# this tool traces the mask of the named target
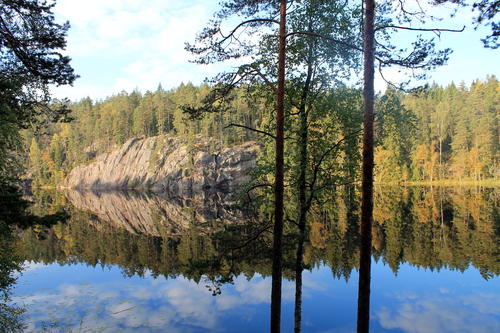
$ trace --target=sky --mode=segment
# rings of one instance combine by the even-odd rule
[[[56,19],[60,22],[68,20],[71,25],[67,39],[68,43],[66,52],[72,59],[72,66],[80,77],[73,86],[53,87],[54,97],[67,97],[74,101],[87,96],[96,99],[102,99],[125,90],[129,92],[135,89],[143,92],[156,89],[160,83],[166,89],[177,87],[181,82],[199,84],[207,77],[212,77],[230,66],[225,64],[198,65],[190,62],[193,58],[184,48],[185,42],[192,42],[218,8],[218,0],[150,0],[146,3],[140,0],[58,0],[55,9]],[[438,43],[441,48],[451,47],[454,51],[447,65],[432,72],[429,83],[434,82],[445,85],[453,81],[457,83],[464,81],[467,85],[476,79],[485,79],[487,75],[500,76],[499,62],[500,50],[484,49],[480,40],[488,30],[480,29],[476,31],[469,25],[463,33],[444,33]],[[434,7],[432,15],[441,14],[448,18],[435,25],[460,28],[465,24],[470,25],[472,14],[469,9],[460,11],[455,19],[450,20],[443,9],[438,11]],[[395,70],[388,70],[384,76],[396,82],[404,78],[404,74],[399,73]],[[377,75],[376,82],[376,90],[385,90],[385,82]],[[409,35],[401,35],[399,39],[404,40]]]

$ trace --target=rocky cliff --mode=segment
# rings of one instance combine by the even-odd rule
[[[203,190],[232,191],[242,184],[250,180],[249,173],[256,164],[258,146],[251,142],[219,150],[220,144],[213,139],[205,139],[198,136],[189,144],[180,138],[167,136],[131,139],[120,148],[110,153],[99,155],[94,162],[74,168],[67,177],[61,187],[70,188],[114,189],[141,188],[157,192],[166,191],[176,193],[198,192]]]

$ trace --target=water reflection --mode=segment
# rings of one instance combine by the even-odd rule
[[[22,193],[16,186],[0,181],[0,332],[22,332],[25,327],[23,320],[23,314],[26,310],[21,306],[11,300],[12,290],[20,271],[23,269],[22,264],[23,259],[16,250],[16,238],[13,234],[14,227],[20,230],[28,228],[34,229],[45,228],[49,228],[58,222],[62,223],[66,221],[68,215],[63,211],[59,211],[41,216],[31,215],[28,210],[29,202],[22,198]]]
[[[398,329],[406,332],[410,331],[418,333],[433,332],[493,332],[498,330],[500,322],[492,316],[499,313],[498,299],[499,293],[463,294],[444,289],[437,294],[427,295],[403,294],[392,300],[396,303],[391,307],[383,306],[375,315],[381,326],[386,330]]]
[[[203,285],[182,277],[170,280],[146,278],[142,279],[135,278],[124,280],[119,278],[116,269],[112,269],[107,273],[109,281],[96,281],[91,284],[84,283],[85,278],[78,278],[72,283],[59,283],[57,276],[55,283],[49,283],[44,290],[34,290],[33,294],[15,299],[29,306],[31,315],[31,329],[39,328],[39,323],[66,331],[91,330],[115,331],[121,329],[155,329],[159,331],[185,331],[216,330],[227,317],[225,311],[236,309],[239,314],[246,308],[265,316],[257,305],[268,304],[270,289],[270,280],[257,278],[247,281],[243,276],[236,278],[233,285],[227,287],[222,295],[214,297],[209,294]],[[76,274],[84,272],[85,267],[76,264],[65,272]],[[264,331],[267,327],[263,319],[261,325],[253,325],[254,331]],[[289,287],[285,292],[285,298],[290,298],[291,292]],[[38,275],[46,277],[48,273],[41,270]]]
[[[372,257],[371,259],[372,240],[371,231],[372,223],[371,218],[369,222],[366,226],[362,225],[360,229],[361,238],[360,255],[358,293],[357,329],[357,333],[365,333],[369,332],[370,312],[371,272],[371,265]]]
[[[89,191],[83,192],[73,190],[64,192],[64,194],[71,204],[77,209],[90,212],[98,218],[98,224],[105,222],[116,227],[125,228],[128,232],[136,234],[146,234],[154,236],[159,236],[163,234],[175,234],[194,226],[201,228],[213,229],[224,224],[248,223],[251,216],[250,211],[241,209],[235,207],[237,203],[230,194],[202,192],[190,197],[169,196],[168,194],[154,194],[130,192],[93,192]]]
[[[58,325],[65,330],[81,327],[113,331],[113,328],[192,331],[231,331],[230,327],[241,327],[241,331],[267,331],[269,319],[271,260],[269,226],[231,205],[204,198],[191,198],[172,202],[170,198],[118,193],[83,193],[69,192],[63,197],[39,196],[36,209],[51,211],[64,206],[71,214],[70,220],[45,229],[18,230],[18,249],[23,259],[33,263],[23,278],[27,286],[18,286],[16,300],[26,305],[30,316],[27,322],[35,331],[43,325]],[[466,331],[480,324],[490,329],[500,327],[500,309],[492,305],[494,299],[500,297],[498,249],[499,232],[498,193],[492,189],[386,188],[376,190],[373,228],[372,308],[370,325],[374,331],[392,330],[411,331],[450,331],[462,324]],[[296,227],[289,224],[284,240],[283,331],[356,330],[357,271],[359,266],[358,200],[353,188],[338,193],[334,201],[313,209],[309,217],[309,228],[301,250],[297,245]],[[477,313],[466,318],[453,317],[448,328],[444,327],[451,312],[465,314],[472,311]],[[439,304],[439,312],[431,304]],[[301,265],[297,256],[301,251]],[[50,303],[50,311],[44,310]]]
[[[23,327],[21,316],[24,311],[25,310],[16,304],[11,302],[11,289],[16,280],[15,277],[16,272],[20,270],[20,264],[19,259],[12,256],[13,252],[14,240],[11,236],[6,223],[1,218],[0,223],[0,332],[20,332]]]

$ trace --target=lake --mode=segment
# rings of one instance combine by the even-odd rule
[[[74,332],[263,332],[269,331],[271,283],[270,231],[261,212],[257,213],[249,207],[241,209],[234,197],[217,194],[200,194],[185,199],[161,195],[113,192],[41,192],[35,193],[33,212],[42,215],[63,209],[70,215],[66,221],[47,226],[16,230],[15,252],[22,260],[24,268],[12,290],[8,304],[24,310],[16,319],[25,326],[25,331]],[[500,332],[500,193],[497,188],[419,187],[376,187],[372,246],[370,327],[372,332]],[[331,201],[313,209],[309,217],[301,286],[295,283],[295,268],[296,227],[291,223],[285,228],[282,300],[282,332],[294,331],[294,311],[299,310],[302,315],[300,324],[303,332],[356,332],[359,250],[359,194],[357,188],[344,188]],[[302,288],[301,308],[296,310],[295,289]]]

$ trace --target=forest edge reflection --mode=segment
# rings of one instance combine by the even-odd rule
[[[0,187],[0,331],[5,332],[19,332],[23,331],[24,326],[22,322],[22,315],[26,310],[14,304],[9,304],[13,286],[17,279],[16,275],[20,273],[23,269],[23,259],[16,249],[16,237],[12,232],[15,227],[19,233],[29,228],[35,229],[42,229],[49,228],[58,223],[65,223],[69,216],[62,210],[57,210],[39,217],[28,212],[29,202],[22,198],[21,192],[16,186],[5,184]]]
[[[65,206],[70,216],[68,223],[59,223],[49,228],[33,228],[16,232],[20,239],[17,246],[22,259],[48,264],[54,262],[61,264],[83,262],[93,265],[119,265],[127,276],[149,274],[173,278],[180,275],[198,282],[205,282],[219,292],[223,292],[223,285],[242,273],[249,278],[255,275],[270,276],[270,237],[267,224],[251,225],[232,223],[210,233],[207,222],[195,218],[201,214],[192,206],[183,208],[192,211],[193,221],[175,234],[169,234],[169,228],[158,229],[160,234],[150,235],[143,232],[132,233],[123,225],[103,220],[90,209],[80,210],[66,202],[73,196],[64,197],[41,192],[32,208],[35,213],[52,212]],[[439,270],[446,267],[462,271],[470,264],[478,268],[485,279],[499,275],[498,263],[495,259],[495,249],[498,242],[498,194],[494,189],[386,188],[377,188],[374,225],[372,230],[374,259],[387,262],[395,273],[403,261],[419,267]],[[323,264],[328,265],[335,277],[349,279],[352,270],[357,268],[359,255],[358,202],[354,187],[347,187],[338,194],[335,205],[312,209],[304,247],[304,268],[308,270]],[[297,239],[296,226],[288,225],[284,240],[284,277],[297,283],[296,292],[300,293],[300,279],[301,267],[296,265]],[[131,194],[127,196],[116,194],[117,200],[141,200],[145,210],[158,211],[169,200]],[[296,304],[296,328],[300,329],[301,297]],[[154,223],[162,224],[169,220],[160,219]]]

